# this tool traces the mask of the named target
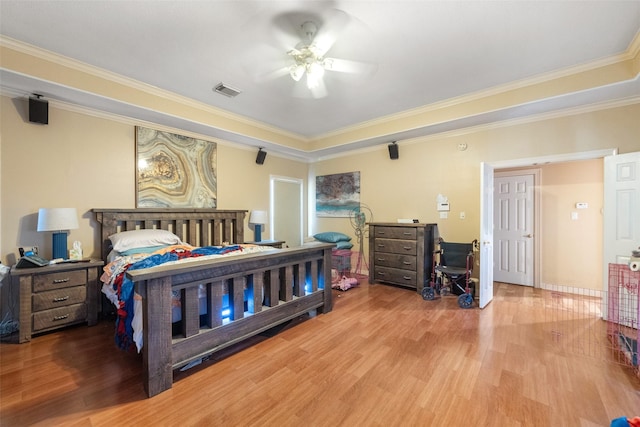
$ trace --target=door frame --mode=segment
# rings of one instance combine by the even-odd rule
[[[272,213],[269,217],[270,224],[269,228],[270,232],[270,239],[274,239],[275,217],[274,219],[275,205],[279,203],[276,199],[275,188],[275,182],[283,182],[297,184],[299,188],[299,194],[300,226],[299,235],[300,239],[297,246],[302,245],[304,238],[304,217],[305,213],[304,208],[304,179],[275,175],[270,175],[270,212]]]
[[[541,164],[547,164],[571,161],[585,160],[589,160],[601,158],[612,155],[616,155],[618,151],[617,148],[606,149],[555,155],[507,160],[490,162],[485,163],[495,169],[518,168],[530,166],[537,166]],[[484,200],[486,196],[484,191],[493,191],[495,183],[492,181],[491,186],[480,186],[480,200]],[[480,236],[484,233],[489,234],[492,242],[493,236],[493,230],[483,230],[483,226],[481,222],[480,227]],[[482,256],[480,270],[484,268],[490,268],[493,272],[493,265],[488,265],[482,262]]]
[[[533,288],[539,288],[542,268],[541,248],[542,244],[541,239],[541,224],[540,220],[541,208],[541,195],[540,191],[541,175],[541,170],[538,168],[519,168],[515,169],[511,168],[505,171],[498,169],[494,169],[494,187],[495,185],[495,177],[533,175],[533,220],[532,224],[533,230],[533,238],[532,265],[529,265],[525,268],[530,268],[533,273]],[[494,274],[495,272],[495,264],[494,266]]]

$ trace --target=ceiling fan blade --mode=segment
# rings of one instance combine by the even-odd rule
[[[371,63],[334,58],[324,58],[324,68],[327,70],[353,74],[372,75],[377,71],[377,65]]]
[[[290,75],[289,67],[283,67],[262,73],[257,76],[257,82],[263,82],[276,79],[281,77]]]
[[[272,18],[270,22],[269,39],[275,39],[277,47],[284,51],[288,51],[300,44],[304,37],[302,26],[305,22],[313,22],[317,23],[321,18],[319,14],[312,12],[295,10],[281,13]]]
[[[322,98],[326,97],[328,93],[323,79],[320,79],[314,87],[309,89],[310,90],[313,97],[314,98]]]
[[[318,56],[322,57],[329,51],[340,35],[348,25],[350,21],[349,15],[344,11],[337,9],[331,9],[322,14],[322,22],[316,23],[318,26],[318,30],[313,40],[313,43],[316,47]]]

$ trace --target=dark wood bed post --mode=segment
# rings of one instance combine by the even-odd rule
[[[322,313],[327,313],[332,311],[333,306],[333,302],[331,290],[331,274],[332,256],[332,252],[330,249],[324,251],[323,269],[324,271],[324,289],[327,290],[324,294],[324,305],[318,310]]]
[[[143,309],[147,314],[143,319],[143,344],[145,348],[143,352],[143,382],[148,396],[152,397],[172,387],[173,382],[171,307],[165,304],[171,302],[171,298],[165,296],[171,293],[171,277],[163,277],[162,278],[136,283],[136,291],[142,295]],[[152,300],[154,304],[146,304]],[[148,351],[151,347],[155,351]]]

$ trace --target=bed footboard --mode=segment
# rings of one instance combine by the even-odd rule
[[[328,313],[332,308],[331,281],[331,244],[313,243],[301,247],[208,260],[199,260],[132,271],[126,273],[135,284],[135,289],[143,297],[143,362],[145,390],[150,398],[172,387],[173,370],[313,310]],[[182,320],[178,334],[172,334],[171,309],[173,291],[181,292],[182,299]],[[206,315],[200,315],[198,293],[201,284],[205,287],[207,308]],[[229,309],[223,312],[223,295],[227,293]]]

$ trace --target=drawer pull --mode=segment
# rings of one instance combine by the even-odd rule
[[[378,258],[377,261],[387,261],[383,258]]]
[[[65,301],[69,299],[69,296],[66,296],[62,297],[57,297],[53,299],[53,302],[61,302]]]
[[[69,317],[69,314],[65,314],[67,315],[57,316],[56,315],[53,319],[53,321],[56,321],[63,320]]]
[[[384,248],[384,244],[378,244],[377,247],[382,248]]]
[[[403,276],[403,279],[407,280],[411,280],[412,278],[408,276]]]
[[[411,265],[412,263],[407,261],[403,261],[403,264],[406,265]]]
[[[384,272],[379,272],[377,273],[381,276],[385,276],[387,274]]]
[[[411,250],[413,248],[411,247],[404,246],[403,249],[407,250]]]
[[[412,235],[412,233],[410,232],[403,232],[403,235]]]
[[[380,235],[384,235],[386,233],[383,231],[378,231],[379,236]]]
[[[55,279],[53,280],[53,284],[57,284],[69,282],[70,279],[68,278],[64,278],[66,279]]]

